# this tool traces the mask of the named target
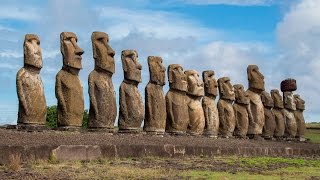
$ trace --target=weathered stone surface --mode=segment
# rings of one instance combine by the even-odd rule
[[[18,124],[25,124],[44,125],[46,121],[46,102],[43,88],[43,84],[41,78],[39,74],[42,67],[42,55],[40,45],[40,41],[38,36],[33,34],[26,34],[24,42],[24,66],[17,73],[16,79],[17,93],[19,101]]]
[[[274,114],[272,111],[272,109],[274,106],[274,102],[269,93],[265,91],[264,90],[261,94],[262,104],[263,102],[264,107],[265,123],[263,128],[263,132],[262,136],[269,139],[273,137],[276,127],[275,115]]]
[[[219,114],[219,120],[220,122],[219,127],[219,131],[220,135],[227,138],[232,136],[233,132],[235,128],[236,122],[233,106],[232,104],[235,99],[235,96],[233,87],[230,82],[230,78],[228,77],[223,77],[219,79],[218,80],[219,92],[220,98],[217,105]]]
[[[154,56],[148,56],[148,60],[150,79],[145,89],[145,113],[144,130],[147,132],[164,133],[166,124],[166,105],[165,98],[163,90],[163,86],[165,85],[165,69],[162,58]]]
[[[205,119],[204,135],[211,137],[216,137],[218,136],[219,126],[219,116],[217,106],[215,101],[216,97],[218,94],[218,84],[214,76],[215,75],[214,71],[204,71],[202,75],[203,77],[204,85],[205,95],[202,100],[202,105],[204,113]]]
[[[235,95],[235,102],[233,105],[235,115],[236,123],[235,129],[234,131],[234,135],[243,138],[245,138],[247,134],[249,123],[249,104],[250,100],[248,95],[245,91],[243,85],[239,84],[237,84],[232,87],[234,87]]]
[[[251,120],[249,122],[248,134],[251,135],[260,135],[262,134],[262,130],[265,122],[264,111],[264,107],[260,96],[261,92],[265,90],[264,85],[264,77],[260,72],[258,66],[254,65],[249,65],[247,69],[247,73],[249,84],[249,88],[247,91],[248,95],[249,93],[250,103]]]
[[[289,79],[291,78],[287,79],[286,79],[281,82],[280,87],[281,85],[281,90],[282,92],[289,91],[295,91],[297,88],[296,80],[294,79]]]
[[[277,89],[274,89],[270,91],[271,95],[271,96],[274,102],[274,106],[272,109],[272,111],[275,117],[275,121],[276,125],[274,133],[274,137],[278,138],[283,137],[285,129],[284,111],[283,110],[284,107],[282,97]]]
[[[118,125],[120,130],[129,131],[135,131],[140,128],[142,122],[144,118],[144,107],[141,94],[138,89],[138,85],[141,81],[141,73],[142,67],[138,60],[138,55],[137,51],[133,50],[124,50],[121,55],[122,63],[124,74],[124,79],[120,86],[120,98],[119,102],[120,106]]]
[[[304,117],[303,112],[305,109],[305,101],[299,96],[301,95],[295,94],[294,96],[296,107],[296,111],[294,111],[294,113],[297,125],[297,132],[296,136],[302,138],[304,138],[306,128],[305,124],[305,120]]]
[[[56,85],[55,89],[56,97],[58,101],[57,112],[57,122],[58,126],[75,126],[79,127],[82,125],[84,108],[83,89],[78,74],[82,67],[81,60],[81,56],[84,52],[77,44],[77,37],[74,33],[70,32],[62,32],[60,35],[61,51],[63,58],[63,66],[56,76]]]
[[[89,128],[104,128],[113,129],[115,120],[117,115],[116,101],[116,97],[112,81],[112,76],[115,72],[115,62],[114,57],[115,53],[108,43],[109,42],[109,38],[107,34],[103,32],[93,32],[91,37],[93,50],[93,57],[95,61],[95,68],[89,75],[88,81],[89,89],[90,104],[89,115],[89,119],[88,124]]]
[[[199,77],[199,75],[197,71],[193,70],[186,70],[185,73],[187,80],[188,85],[187,96],[187,101],[189,118],[188,133],[192,135],[199,135],[203,134],[205,124],[205,120],[204,113],[201,102],[201,99],[204,95],[204,86],[203,82]]]
[[[186,77],[184,73],[183,69],[180,65],[176,64],[171,64],[168,68],[168,79],[170,88],[166,95],[166,107],[167,113],[166,128],[166,132],[176,134],[182,134],[186,132],[189,123],[189,119],[187,101],[186,90],[187,92],[187,84]]]
[[[293,138],[296,136],[297,130],[297,125],[296,120],[294,115],[294,111],[296,110],[295,100],[293,96],[293,93],[289,91],[287,91],[283,93],[284,103],[284,115],[286,127],[285,130],[285,136],[289,138]]]

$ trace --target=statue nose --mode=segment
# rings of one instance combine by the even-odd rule
[[[80,56],[85,52],[78,46],[76,46],[75,53],[75,54]]]

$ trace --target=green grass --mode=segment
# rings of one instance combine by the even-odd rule
[[[306,132],[306,138],[310,139],[311,142],[316,143],[320,143],[320,129],[307,129]]]

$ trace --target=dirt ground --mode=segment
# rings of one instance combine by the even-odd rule
[[[264,141],[255,140],[225,139],[220,138],[214,139],[205,137],[183,136],[178,136],[164,135],[163,137],[140,134],[135,135],[129,134],[112,134],[97,132],[85,132],[87,131],[79,132],[53,131],[54,130],[39,132],[27,132],[14,130],[0,129],[0,145],[15,145],[26,146],[49,145],[124,145],[122,144],[129,145],[133,144],[140,145],[146,145],[169,144],[185,146],[214,146],[233,147],[237,146],[248,147],[284,147],[291,146],[289,147],[320,148],[320,144],[304,142],[271,141],[264,140]]]

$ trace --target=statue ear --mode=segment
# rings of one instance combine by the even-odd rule
[[[168,75],[168,79],[169,83],[172,83],[173,81],[173,76],[172,78],[173,74],[172,76],[173,70],[174,69],[169,66],[167,71]]]
[[[123,53],[121,57],[122,63],[122,65],[124,72],[127,72],[127,67],[126,58],[127,58]]]
[[[222,80],[218,81],[218,85],[220,94],[223,95],[224,93],[223,87],[223,83],[220,81]]]
[[[261,94],[261,100],[264,104],[266,100],[266,98],[264,94]]]

